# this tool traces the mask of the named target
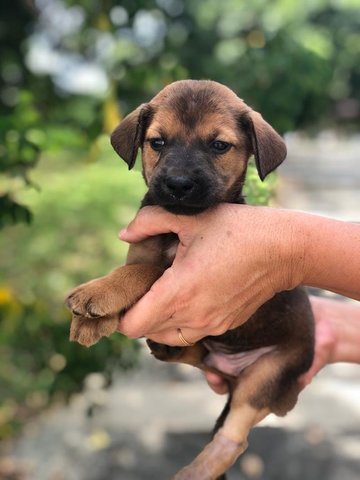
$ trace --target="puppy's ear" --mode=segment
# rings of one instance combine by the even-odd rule
[[[128,164],[129,170],[134,166],[139,148],[143,143],[146,130],[150,122],[152,114],[152,107],[148,104],[142,104],[135,110],[126,116],[114,130],[111,135],[111,143],[114,149],[121,158]]]
[[[262,180],[282,163],[286,157],[287,151],[285,143],[281,137],[262,117],[258,112],[250,111],[247,114],[244,120],[251,138],[252,151],[254,155],[257,169],[259,175]]]

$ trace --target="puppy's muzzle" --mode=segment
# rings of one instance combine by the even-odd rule
[[[150,187],[151,197],[155,204],[163,207],[169,211],[176,214],[187,214],[189,215],[198,213],[204,210],[213,204],[215,200],[214,192],[209,181],[205,176],[201,177],[191,172],[188,175],[187,172],[173,172],[165,171],[154,179],[151,183]]]
[[[178,175],[174,176],[164,177],[163,186],[164,191],[168,193],[172,197],[176,200],[182,200],[188,197],[190,198],[196,186],[195,182],[190,176],[184,175]]]

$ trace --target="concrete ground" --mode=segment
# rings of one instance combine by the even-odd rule
[[[209,440],[209,433],[226,399],[216,395],[209,390],[200,374],[192,368],[163,365],[148,355],[144,348],[142,356],[142,368],[132,374],[120,375],[109,390],[103,389],[103,378],[99,375],[89,376],[85,391],[73,399],[69,407],[48,411],[30,425],[8,458],[15,457],[17,465],[22,467],[26,473],[21,478],[35,480],[150,480],[169,479],[182,466],[191,460]],[[285,418],[268,417],[250,436],[248,450],[234,466],[228,476],[229,480],[261,479],[268,480],[358,480],[360,471],[360,367],[339,365],[328,368],[303,392],[296,408]]]
[[[99,374],[88,377],[84,393],[73,398],[68,408],[53,408],[29,424],[22,438],[4,454],[0,463],[9,473],[15,464],[19,470],[17,474],[0,475],[0,479],[26,480],[166,480],[196,455],[208,440],[214,422],[226,400],[210,391],[199,373],[190,367],[161,364],[152,358],[144,349],[141,358],[141,369],[129,374],[119,373],[110,389],[105,389],[103,379]],[[271,416],[251,433],[248,450],[233,467],[228,476],[229,480],[358,480],[360,476],[360,366],[336,365],[326,368],[302,394],[296,408],[283,419]],[[288,138],[289,158],[280,169],[279,201],[282,206],[360,222],[360,198],[359,139],[342,141],[330,134],[324,134],[314,141],[305,140],[293,135]]]

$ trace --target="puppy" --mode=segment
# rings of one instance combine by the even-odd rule
[[[266,121],[226,87],[215,82],[186,80],[173,83],[165,88],[147,104],[143,104],[125,118],[112,134],[111,141],[115,150],[127,163],[130,169],[134,166],[138,149],[142,150],[143,174],[148,190],[141,205],[158,205],[173,213],[188,215],[197,214],[221,202],[245,204],[242,192],[248,159],[254,154],[257,170],[262,180],[286,158],[286,148],[282,139]],[[148,341],[152,353],[161,360],[187,363],[202,369],[218,372],[228,381],[230,394],[225,408],[217,422],[212,440],[193,462],[175,475],[176,480],[192,479],[197,480],[220,478],[246,448],[248,434],[251,428],[270,413],[284,415],[295,406],[300,389],[298,377],[311,367],[314,351],[314,322],[308,298],[301,288],[276,294],[266,303],[243,325],[216,337],[207,337],[190,347],[171,347]],[[177,236],[170,234],[151,238],[130,247],[126,266],[118,268],[108,275],[79,286],[68,297],[67,304],[72,311],[71,339],[86,345],[94,344],[98,339],[116,331],[119,315],[137,301],[172,262],[177,243]]]

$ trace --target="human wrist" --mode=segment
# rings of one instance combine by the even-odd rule
[[[293,289],[302,284],[305,274],[305,270],[306,240],[307,236],[298,213],[286,210],[269,208],[267,211],[270,217],[267,236],[274,238],[274,243],[270,245],[269,257],[272,264],[270,267],[272,272],[271,279],[273,286],[274,293]],[[277,253],[276,257],[273,252]]]
[[[306,284],[307,279],[311,276],[310,273],[313,268],[314,263],[313,258],[313,248],[312,235],[315,227],[314,222],[315,217],[309,214],[301,212],[287,211],[287,216],[286,220],[287,224],[287,228],[289,232],[287,241],[288,243],[288,271],[290,288],[294,288]]]
[[[360,301],[360,227],[356,224],[305,213],[296,213],[293,220],[299,222],[299,241],[303,243],[303,249],[302,262],[299,266],[299,276],[297,280],[301,284],[331,291]]]

